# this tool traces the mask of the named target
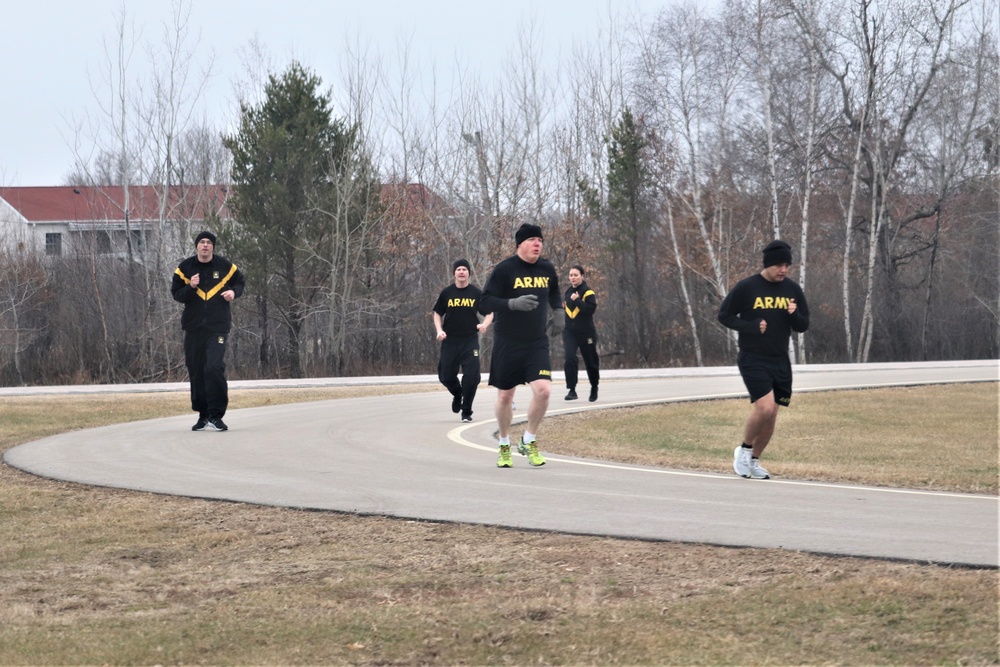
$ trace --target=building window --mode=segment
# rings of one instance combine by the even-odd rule
[[[132,243],[133,247],[136,251],[141,252],[145,250],[144,236],[141,230],[131,229],[132,239]]]
[[[61,256],[62,252],[62,233],[45,233],[45,249],[46,255],[55,256]]]
[[[110,234],[105,231],[99,231],[97,234],[97,250],[99,254],[111,254],[111,241]]]

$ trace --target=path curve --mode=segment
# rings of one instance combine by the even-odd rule
[[[477,422],[460,424],[440,391],[231,410],[227,416],[230,432],[190,432],[191,416],[164,418],[61,434],[9,449],[2,459],[11,466],[45,478],[158,493],[271,505],[628,538],[785,549],[810,552],[992,567],[998,567],[998,496],[878,488],[777,479],[753,482],[736,476],[635,466],[549,455],[546,467],[532,468],[516,454],[514,469],[496,469],[492,390],[483,386],[477,404]],[[658,402],[746,396],[735,367],[606,372],[598,403],[553,401],[549,414]],[[795,367],[796,392],[957,382],[998,381],[998,361],[909,364],[819,365]],[[235,387],[306,386],[434,381],[431,375],[409,377],[230,383]],[[150,391],[148,384],[125,387],[92,387],[90,391]],[[55,393],[35,389],[4,389],[0,394]],[[159,385],[154,390],[176,390],[186,385]]]

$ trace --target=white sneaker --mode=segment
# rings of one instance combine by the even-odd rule
[[[750,470],[750,478],[755,479],[770,479],[769,472],[759,464],[759,459],[751,459]]]
[[[742,446],[737,446],[734,452],[733,468],[735,473],[745,478],[751,478],[751,458],[752,450],[743,448]]]

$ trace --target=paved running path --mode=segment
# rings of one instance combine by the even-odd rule
[[[534,469],[515,454],[513,470],[497,470],[491,388],[483,386],[477,400],[476,422],[462,425],[450,410],[450,397],[442,391],[234,410],[227,415],[228,433],[191,433],[192,416],[172,417],[63,434],[10,449],[3,458],[9,465],[47,478],[160,493],[261,504],[619,537],[756,547],[773,547],[810,552],[996,567],[998,563],[998,497],[811,483],[778,477],[767,481],[746,480],[731,474],[698,473],[615,464],[550,455],[546,466]],[[734,367],[607,372],[598,403],[562,401],[563,383],[556,381],[549,414],[648,403],[715,397],[744,397],[745,391]],[[977,362],[800,366],[795,371],[796,391],[974,381],[998,381],[998,361]],[[362,383],[434,382],[433,376],[231,383],[234,387],[311,386]],[[187,389],[185,384],[88,388],[91,393]],[[519,392],[515,422],[522,421],[529,397],[526,388]],[[1,389],[0,394],[55,393],[55,388]],[[729,461],[732,443],[720,443],[720,456]],[[742,424],[744,413],[732,416]]]

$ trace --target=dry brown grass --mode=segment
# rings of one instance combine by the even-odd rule
[[[43,480],[4,466],[0,468],[0,664],[703,664],[998,665],[997,570],[960,569],[862,559],[822,557],[776,550],[735,549],[584,537],[251,506],[95,488]],[[49,434],[54,411],[62,427],[82,428],[119,420],[186,413],[184,395],[130,396],[128,414],[114,412],[118,397],[33,398],[5,400],[0,426],[2,448]],[[787,411],[774,444],[774,467],[792,465],[793,423]],[[941,420],[955,413],[948,388],[925,388],[900,394],[907,402],[928,391]],[[739,427],[746,405],[720,413],[712,434]],[[234,395],[234,408],[285,400],[287,389],[279,395]],[[822,395],[813,409],[798,395],[794,412],[804,418],[822,411]],[[867,422],[854,432],[845,427],[836,441],[871,438]],[[579,417],[548,424],[546,445]],[[996,428],[995,403],[990,417],[978,419],[980,429]],[[677,412],[663,431],[679,434]],[[852,393],[856,403],[867,403],[865,393]]]
[[[994,494],[998,493],[998,383],[972,383],[956,385],[795,394],[791,408],[781,408],[775,435],[762,460],[774,476],[873,485]],[[598,411],[548,418],[544,424],[543,449],[563,454],[648,465],[728,473],[732,462],[725,455],[741,442],[743,423],[750,410],[747,400],[720,400],[692,403],[676,403]]]

